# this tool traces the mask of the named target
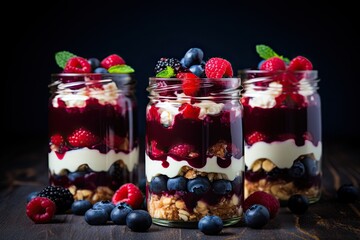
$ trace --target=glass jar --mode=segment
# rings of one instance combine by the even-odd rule
[[[196,227],[199,220],[206,215],[217,215],[222,219],[225,226],[237,223],[242,215],[244,166],[243,151],[242,119],[243,111],[240,101],[240,78],[206,79],[201,79],[200,88],[196,97],[191,97],[184,94],[181,87],[182,80],[173,78],[150,78],[148,90],[150,100],[146,108],[145,171],[147,182],[147,208],[155,224],[173,227]]]
[[[122,184],[129,182],[138,183],[138,173],[139,149],[137,135],[137,110],[135,94],[135,80],[131,74],[68,74],[51,74],[52,82],[49,86],[51,95],[48,106],[49,126],[49,152],[48,157],[50,185],[67,187],[74,195],[75,200],[86,199],[94,203],[101,200],[111,200],[114,193]]]
[[[240,71],[243,81],[243,91],[241,100],[244,107],[244,133],[245,147],[244,152],[246,169],[245,178],[245,198],[255,191],[261,190],[272,194],[279,199],[281,203],[285,204],[289,197],[295,194],[301,194],[307,197],[310,203],[318,201],[321,194],[321,181],[322,177],[321,164],[322,150],[321,127],[321,108],[320,97],[317,91],[319,79],[317,70],[305,71],[285,71],[273,72],[254,70]]]

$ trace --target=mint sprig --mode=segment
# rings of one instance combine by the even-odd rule
[[[57,64],[60,68],[64,69],[67,62],[70,58],[75,57],[76,57],[76,55],[70,52],[66,51],[60,51],[55,54],[55,59]]]
[[[271,48],[269,46],[262,44],[258,44],[260,45],[256,45],[256,51],[259,55],[262,58],[266,60],[272,57],[278,57],[282,59],[285,63],[289,63],[290,61],[289,59],[278,54]]]
[[[156,74],[156,77],[161,78],[170,78],[174,76],[175,76],[175,72],[173,68],[169,66],[166,66],[166,69],[165,69],[161,71]]]
[[[123,64],[121,65],[115,65],[109,68],[108,71],[110,73],[116,73],[123,74],[132,73],[136,71],[131,67],[128,65]]]

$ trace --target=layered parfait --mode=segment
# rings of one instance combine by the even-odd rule
[[[310,60],[303,56],[298,56],[290,60],[278,55],[269,47],[265,45],[257,45],[257,51],[263,59],[257,69],[241,71],[244,83],[242,102],[244,109],[244,120],[245,160],[246,167],[245,180],[245,198],[254,192],[260,190],[270,193],[284,202],[295,194],[301,194],[307,197],[311,203],[319,199],[321,191],[321,160],[322,152],[321,129],[321,113],[320,98],[317,91],[319,78]]]
[[[100,61],[96,58],[85,59],[66,51],[56,53],[56,60],[59,66],[63,69],[62,73],[52,75],[52,82],[49,86],[51,94],[49,105],[49,152],[48,157],[50,185],[67,187],[73,193],[75,200],[87,199],[94,203],[101,200],[111,200],[114,193],[122,184],[129,182],[137,182],[138,175],[137,171],[139,151],[137,135],[137,126],[136,101],[134,93],[135,80],[132,75],[133,69],[125,63],[122,57],[116,54],[112,54]]]
[[[146,140],[145,167],[147,182],[147,208],[155,223],[167,226],[193,227],[204,215],[216,215],[223,219],[225,225],[233,224],[239,221],[242,214],[244,166],[243,151],[242,122],[243,111],[239,98],[240,94],[239,90],[240,82],[239,78],[233,78],[232,66],[226,59],[215,57],[204,61],[203,52],[200,48],[190,48],[181,60],[164,57],[159,60],[155,67],[156,77],[150,78],[148,90],[150,99],[146,111]]]

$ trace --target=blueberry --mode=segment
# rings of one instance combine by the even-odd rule
[[[92,205],[90,201],[86,200],[76,200],[78,201],[74,201],[71,207],[71,210],[73,214],[78,215],[84,215],[88,209],[92,208]]]
[[[337,197],[340,202],[347,203],[352,203],[356,201],[360,198],[360,190],[351,184],[343,184],[337,191]]]
[[[106,224],[109,216],[105,209],[100,208],[96,209],[92,209],[92,208],[85,212],[85,217],[84,217],[86,222],[91,225],[102,225]]]
[[[197,177],[194,179],[192,179],[188,181],[187,186],[187,190],[192,193],[198,194],[198,195],[206,193],[211,188],[211,184],[207,177]]]
[[[88,61],[90,63],[92,71],[93,70],[94,70],[99,67],[100,67],[100,63],[99,59],[95,58],[89,58]]]
[[[189,68],[190,66],[198,64],[201,64],[204,55],[203,51],[199,48],[192,48],[188,50],[184,56],[183,65],[184,66]]]
[[[223,222],[221,218],[217,216],[213,215],[210,216],[208,215],[201,218],[198,223],[198,227],[200,231],[207,235],[216,235],[220,233],[223,228]]]
[[[316,176],[318,174],[318,170],[317,161],[309,157],[306,157],[302,159],[302,163],[303,163],[307,174],[309,175],[307,176]]]
[[[112,178],[122,180],[123,178],[124,167],[123,169],[118,163],[115,163],[111,165],[108,171],[109,174]]]
[[[117,225],[126,225],[126,218],[128,214],[132,211],[132,208],[127,204],[120,204],[117,206],[111,211],[110,218],[113,223]]]
[[[154,177],[150,183],[150,192],[157,194],[158,194],[164,191],[167,191],[167,183],[168,177],[164,175],[160,175],[155,177]]]
[[[270,214],[268,210],[265,206],[259,204],[255,204],[250,207],[250,208],[246,210],[245,215],[245,221],[246,225],[252,228],[259,229],[266,225],[268,222],[270,218]]]
[[[257,68],[260,69],[261,69],[261,65],[267,60],[264,59],[262,60],[258,63],[258,64]]]
[[[140,179],[138,186],[142,193],[145,194],[146,194],[146,178],[141,178],[143,179]]]
[[[148,230],[152,224],[152,219],[150,215],[147,211],[137,209],[139,210],[134,210],[129,213],[126,218],[126,224],[132,231],[137,232],[144,232]]]
[[[179,176],[180,177],[176,177],[168,179],[167,185],[167,189],[169,190],[182,191],[186,191],[187,187],[187,179],[185,177]]]
[[[99,67],[95,69],[94,72],[95,73],[103,74],[108,73],[107,69],[100,67]]]
[[[28,204],[33,198],[37,197],[37,196],[39,192],[40,191],[34,191],[28,194],[26,200]]]
[[[110,215],[112,210],[113,210],[114,207],[115,209],[115,204],[113,203],[109,200],[105,200],[97,202],[93,205],[93,207],[91,208],[96,209],[104,209],[107,213],[109,217],[110,220]]]
[[[219,180],[215,180],[212,184],[213,192],[220,195],[225,195],[231,192],[232,190],[232,186],[231,182],[227,180],[222,180],[223,179]]]
[[[281,169],[280,169],[277,167],[273,168],[270,172],[267,172],[267,177],[271,179],[275,179],[279,177],[280,177],[281,173],[282,173]]]
[[[72,172],[68,174],[68,178],[72,185],[81,186],[85,185],[84,184],[84,180],[85,180],[84,178],[86,173],[84,172]]]
[[[296,195],[293,195],[288,199],[287,204],[288,207],[291,212],[298,215],[303,214],[307,211],[309,203],[307,197],[303,196],[305,195],[298,194],[294,194]]]
[[[204,67],[202,65],[198,64],[199,65],[193,65],[188,69],[197,76],[199,77],[203,77],[204,75]]]
[[[290,169],[289,170],[289,176],[295,178],[302,178],[300,177],[304,176],[306,169],[305,171],[305,167],[303,163],[299,161],[294,161],[294,162]]]

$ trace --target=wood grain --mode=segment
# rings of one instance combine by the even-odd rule
[[[0,203],[0,240],[11,239],[117,239],[145,239],[149,240],[170,239],[225,239],[229,240],[236,239],[297,239],[301,240],[308,239],[360,239],[360,202],[349,204],[339,203],[336,198],[336,191],[343,183],[352,183],[359,188],[360,176],[360,148],[351,145],[331,142],[324,144],[323,167],[323,187],[322,196],[319,202],[311,205],[305,215],[297,216],[292,214],[284,206],[280,211],[277,217],[269,222],[263,229],[257,230],[246,227],[243,222],[231,227],[225,227],[219,236],[206,236],[197,229],[166,228],[153,224],[147,233],[132,232],[128,227],[109,224],[102,226],[92,226],[87,224],[82,217],[69,214],[57,215],[52,223],[46,224],[34,224],[25,214],[26,197],[30,192],[39,190],[47,184],[47,150],[41,149],[20,152],[15,156],[2,157]],[[9,164],[5,168],[3,162],[8,160]]]

